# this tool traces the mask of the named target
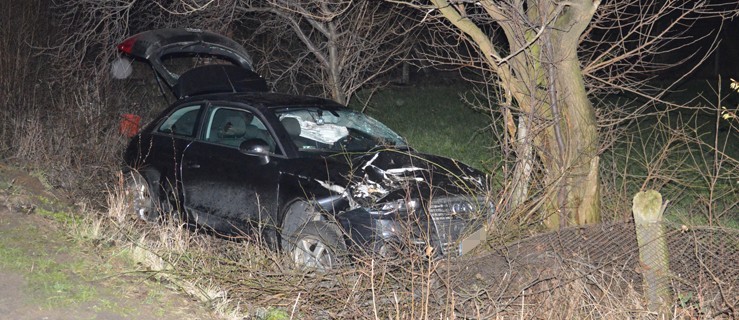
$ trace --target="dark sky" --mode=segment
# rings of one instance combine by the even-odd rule
[[[710,60],[704,64],[697,74],[698,77],[707,78],[715,78],[719,73],[723,78],[731,77],[736,79],[739,78],[739,49],[739,17],[736,17],[732,20],[727,20],[721,29],[720,38],[721,42],[719,48],[713,55]],[[711,22],[705,21],[695,26],[696,32],[702,34],[708,31],[716,31],[721,27],[718,21]],[[703,45],[707,46],[711,43],[707,42]]]

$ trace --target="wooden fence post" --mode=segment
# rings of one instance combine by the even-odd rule
[[[633,199],[633,212],[639,249],[639,261],[642,272],[644,293],[648,301],[648,307],[650,311],[657,312],[660,319],[672,319],[672,305],[673,301],[670,283],[669,258],[664,231],[662,223],[662,217],[665,207],[662,202],[662,195],[653,189],[645,192],[638,192]]]

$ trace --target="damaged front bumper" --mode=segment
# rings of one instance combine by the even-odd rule
[[[438,257],[453,257],[467,253],[485,241],[486,233],[484,223],[493,213],[492,206],[482,198],[458,196],[438,197],[425,204],[417,200],[388,202],[376,209],[358,208],[342,213],[340,219],[348,232],[350,240],[360,248],[368,249],[371,253],[386,256],[407,250],[417,250],[423,254]]]

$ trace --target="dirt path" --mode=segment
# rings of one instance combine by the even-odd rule
[[[0,165],[0,261],[0,319],[211,319],[216,318],[206,307],[183,294],[149,278],[146,270],[132,262],[123,248],[101,245],[94,247],[89,243],[76,241],[67,228],[53,217],[54,212],[35,206],[29,192],[44,194],[34,199],[42,199],[49,194],[39,188],[39,181]]]

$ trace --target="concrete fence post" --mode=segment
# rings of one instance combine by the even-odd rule
[[[664,229],[662,223],[662,217],[665,207],[662,202],[662,195],[653,189],[645,192],[638,192],[633,199],[633,212],[639,249],[639,261],[642,272],[644,293],[647,299],[649,311],[657,312],[660,319],[672,319],[672,292],[670,284],[669,258]]]

